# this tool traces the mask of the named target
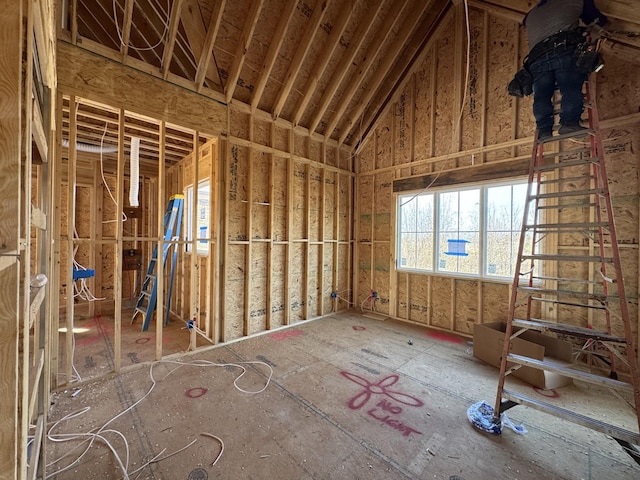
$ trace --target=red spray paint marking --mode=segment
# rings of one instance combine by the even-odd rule
[[[114,333],[114,329],[112,324],[103,322],[100,314],[97,314],[92,320],[82,325],[82,327],[92,329],[90,328],[97,327],[97,333],[85,337],[81,334],[76,334],[76,345],[88,345],[96,342]]]
[[[152,339],[149,337],[144,337],[136,339],[135,343],[138,344],[143,344],[147,343]]]
[[[452,343],[463,343],[464,340],[462,338],[455,336],[448,335],[440,332],[430,332],[426,334],[426,335],[431,338]]]
[[[403,436],[408,436],[412,433],[421,434],[421,432],[411,427],[397,418],[391,416],[401,414],[403,410],[402,407],[391,402],[385,396],[394,401],[407,406],[420,407],[425,404],[419,399],[404,393],[388,389],[399,381],[399,376],[394,374],[383,378],[377,382],[371,382],[359,375],[348,372],[342,371],[340,375],[365,388],[361,392],[354,396],[347,404],[350,409],[354,410],[358,410],[365,406],[373,395],[378,395],[383,396],[378,401],[375,406],[367,411],[368,415],[388,426],[397,430],[403,434]]]
[[[532,387],[534,391],[535,391],[541,395],[550,398],[559,398],[560,394],[555,390],[554,389],[550,390],[544,390],[537,387]]]
[[[355,325],[357,326],[352,326],[353,330],[358,331],[362,331],[366,330],[366,328],[362,326],[359,326]]]
[[[274,333],[269,335],[269,337],[277,341],[281,341],[286,339],[289,338],[301,336],[305,333],[301,330],[297,329],[290,329],[280,332]]]
[[[195,387],[189,389],[185,392],[185,396],[186,396],[193,399],[201,397],[207,393],[209,389],[202,387]]]

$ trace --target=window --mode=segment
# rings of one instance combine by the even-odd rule
[[[526,179],[514,182],[486,184],[469,188],[398,196],[398,269],[477,276],[500,279],[513,279],[528,185]],[[525,240],[531,245],[529,234]],[[532,211],[527,222],[531,223]]]
[[[210,214],[210,181],[208,179],[198,182],[196,221],[195,229],[192,224],[193,220],[194,190],[193,185],[187,186],[185,193],[186,205],[185,204],[186,220],[185,238],[187,242],[192,242],[194,230],[198,239],[203,239],[210,238],[209,224]],[[209,250],[209,242],[206,240],[198,240],[196,250],[197,254],[207,255]],[[186,252],[192,252],[192,243],[186,243]]]

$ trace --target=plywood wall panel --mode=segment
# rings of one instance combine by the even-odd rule
[[[390,241],[391,229],[392,193],[392,188],[393,174],[390,172],[382,174],[375,175],[375,192],[373,228],[373,239],[377,241]]]
[[[375,163],[374,167],[377,169],[391,166],[393,161],[393,147],[394,143],[393,128],[393,115],[386,115],[381,121],[379,126],[376,130],[376,134],[375,143],[376,147],[375,156]]]
[[[389,314],[389,301],[391,294],[390,288],[389,247],[387,243],[381,243],[373,245],[373,288],[377,293],[378,299],[376,305],[379,313]]]
[[[323,201],[321,189],[323,185],[322,170],[310,165],[308,170],[309,180],[309,241],[321,241],[321,230],[323,219],[320,217],[321,213],[321,206]]]
[[[497,283],[483,282],[481,287],[482,289],[482,302],[481,323],[485,323],[501,321],[506,321],[508,317],[510,293],[510,286],[506,283]]]
[[[307,169],[305,164],[298,163],[294,163],[293,176],[293,185],[289,186],[293,189],[293,198],[294,204],[290,206],[293,217],[292,230],[290,238],[295,239],[306,239],[307,237],[307,187]]]
[[[249,280],[249,334],[260,332],[266,329],[267,307],[267,296],[269,292],[266,291],[268,274],[267,267],[268,245],[262,242],[251,244],[251,276]]]
[[[271,246],[272,254],[270,267],[271,285],[271,291],[269,292],[271,301],[271,313],[270,322],[272,329],[285,324],[285,309],[287,304],[285,287],[286,281],[286,245],[276,245]]]
[[[479,281],[475,280],[468,280],[456,279],[455,284],[455,291],[456,299],[460,299],[455,301],[455,308],[454,331],[469,335],[473,335],[473,326],[478,318],[477,303],[473,301],[478,298]]]
[[[323,300],[322,295],[322,286],[319,282],[319,275],[322,270],[322,260],[320,246],[315,244],[310,244],[308,247],[308,265],[309,267],[307,276],[308,280],[308,285],[306,298],[307,304],[307,314],[309,318],[317,317],[320,313],[320,304]]]
[[[409,313],[409,319],[415,322],[421,323],[427,325],[429,322],[430,297],[429,292],[431,281],[429,277],[423,275],[407,274],[409,285],[409,295],[407,300],[404,295],[400,298],[404,301],[408,300],[407,306]]]
[[[483,145],[483,123],[484,117],[483,113],[485,100],[484,89],[485,53],[487,46],[484,39],[484,12],[480,10],[470,9],[469,15],[468,64],[468,75],[466,89],[466,98],[463,108],[460,128],[461,138],[461,149],[465,150],[479,147]],[[463,75],[467,75],[467,66]]]
[[[372,175],[364,175],[359,177],[357,188],[357,211],[358,213],[356,238],[360,241],[364,241],[368,242],[372,240],[372,217],[374,213],[374,185],[375,177]]]
[[[322,257],[321,261],[322,275],[322,284],[319,292],[320,296],[320,302],[323,314],[327,314],[331,312],[333,308],[333,299],[330,295],[334,292],[333,275],[333,259],[337,249],[337,243],[326,243],[322,249]]]
[[[291,321],[298,321],[304,319],[304,306],[307,300],[304,296],[304,284],[307,280],[306,261],[306,244],[298,243],[293,243],[290,247],[290,259],[295,259],[295,261],[290,261],[290,304],[288,307],[290,310],[290,317]]]
[[[455,71],[455,41],[453,35],[440,37],[437,41],[436,49],[438,53],[437,57],[436,66],[437,78],[436,82],[437,94],[435,100],[435,155],[441,155],[446,154],[451,152],[452,144],[452,134],[454,122],[457,122],[457,113],[458,107],[454,103],[454,93],[455,89],[452,84],[452,80],[457,78]],[[443,29],[452,33],[456,28],[451,17]]]
[[[412,156],[413,133],[414,125],[413,121],[414,105],[413,93],[415,89],[415,74],[412,81],[408,82],[399,97],[393,108],[393,137],[394,141],[393,148],[393,164],[397,165],[412,162]],[[388,163],[381,160],[380,166]]]
[[[441,328],[451,330],[451,304],[453,300],[452,295],[451,278],[434,276],[431,279],[431,325]]]

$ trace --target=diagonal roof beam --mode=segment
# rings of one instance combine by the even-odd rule
[[[246,18],[245,23],[240,42],[238,43],[234,57],[235,59],[230,71],[225,90],[227,104],[232,99],[243,64],[246,58],[246,55],[264,2],[264,0],[253,0],[249,11]]]
[[[355,93],[360,86],[366,74],[378,55],[383,45],[391,33],[394,26],[402,16],[409,2],[405,0],[402,5],[397,7],[394,15],[388,15],[385,20],[380,30],[378,30],[365,56],[365,60],[358,68],[355,76],[350,77],[350,81],[346,90],[342,95],[341,100],[337,109],[333,115],[325,130],[325,137],[330,138],[334,129],[341,118],[352,99]]]
[[[284,8],[277,26],[275,32],[259,74],[259,78],[251,98],[251,109],[254,113],[259,103],[276,60],[281,47],[284,40],[284,36],[298,4],[298,0],[288,0]]]
[[[201,91],[204,81],[206,72],[210,62],[214,45],[222,18],[223,13],[226,0],[214,0],[213,8],[210,20],[202,50],[198,64],[195,81],[195,84],[197,91]]]
[[[201,57],[206,34],[205,23],[199,6],[196,0],[184,0],[185,2],[181,18],[188,45],[195,60]],[[222,85],[222,80],[219,75],[213,64],[209,63],[205,77],[212,80],[218,79],[219,84]],[[194,68],[197,70],[197,63]]]
[[[419,8],[413,9],[403,23],[402,29],[387,51],[384,57],[378,66],[375,75],[371,79],[358,106],[352,112],[344,126],[341,129],[341,133],[339,139],[339,144],[342,144],[351,130],[356,120],[360,117],[374,95],[378,90],[383,81],[390,72],[392,67],[418,26],[424,14],[433,2],[430,0],[423,0],[420,10]]]
[[[323,95],[315,116],[312,121],[309,129],[310,133],[314,133],[336,92],[339,86],[347,73],[348,69],[365,39],[374,22],[375,19],[382,7],[383,0],[375,0],[375,2],[371,7],[366,16],[360,24],[339,64],[336,68],[330,82]]]
[[[311,99],[313,93],[317,87],[318,81],[322,75],[332,55],[337,47],[355,7],[356,0],[345,0],[343,10],[339,13],[338,22],[333,26],[325,47],[321,53],[310,75],[299,102],[295,109],[292,122],[294,126],[298,124]]]
[[[122,35],[120,49],[121,58],[122,63],[126,62],[125,60],[128,54],[129,45],[132,22],[133,9],[135,0],[125,0],[123,24],[121,35]],[[115,20],[117,23],[117,16]]]
[[[284,85],[278,95],[273,112],[272,111],[273,118],[277,118],[280,114],[288,97],[308,51],[321,23],[330,1],[331,0],[318,0],[308,23],[305,27],[305,32],[299,44],[291,63],[285,79]]]
[[[183,0],[174,0],[170,15],[170,21],[168,35],[165,44],[165,48],[163,53],[162,66],[162,77],[166,80],[168,76],[177,36],[183,2]]]

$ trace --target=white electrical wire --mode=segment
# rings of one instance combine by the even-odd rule
[[[164,380],[179,369],[186,366],[207,367],[234,367],[239,368],[243,371],[234,379],[233,385],[239,391],[248,394],[257,394],[263,392],[269,386],[273,373],[272,367],[265,362],[257,361],[252,361],[233,363],[217,363],[205,360],[197,360],[186,362],[167,360],[161,360],[150,365],[149,374],[151,381],[151,385],[145,394],[131,405],[104,423],[100,428],[85,433],[53,433],[61,423],[78,417],[89,411],[92,407],[87,407],[71,413],[56,421],[47,432],[47,437],[50,441],[58,443],[76,441],[81,440],[79,444],[68,451],[61,457],[48,463],[47,468],[51,467],[70,455],[86,444],[85,448],[79,456],[69,464],[45,476],[45,478],[50,478],[70,469],[77,465],[91,448],[96,440],[103,442],[112,452],[122,472],[124,480],[129,480],[130,476],[139,472],[147,466],[170,457],[186,449],[194,444],[197,440],[166,456],[159,457],[165,452],[166,448],[140,467],[133,471],[129,471],[130,451],[126,437],[120,431],[105,428],[110,424],[134,408],[150,395],[158,382],[154,376],[154,367],[160,364],[179,365],[167,373],[160,381]],[[247,371],[246,365],[253,365],[256,364],[264,365],[270,371],[264,386],[257,390],[252,391],[241,388],[238,383]],[[108,433],[117,435],[125,443],[125,457],[124,461],[110,441],[104,436]],[[200,434],[217,439],[221,445],[221,450],[212,465],[218,461],[224,450],[224,442],[218,437],[209,433]]]
[[[106,135],[108,127],[108,123],[105,123],[105,128],[103,134],[101,138],[100,146],[100,150],[99,154],[101,171],[101,177],[107,191],[115,206],[117,206],[117,202],[111,191],[111,190],[105,178],[104,172],[103,159],[103,147],[104,139]],[[124,212],[122,212],[122,222],[127,221],[128,218]],[[119,220],[103,220],[102,223],[109,223],[116,222]]]
[[[159,40],[155,45],[148,47],[135,47],[129,43],[127,47],[137,51],[147,51],[152,50],[156,48],[161,45],[164,39],[167,34],[169,26],[169,22],[170,6],[169,0],[167,0],[167,17],[164,22],[165,29],[162,35]],[[117,17],[116,0],[113,0],[113,17],[115,24],[117,32],[121,45],[125,46],[124,42]]]

